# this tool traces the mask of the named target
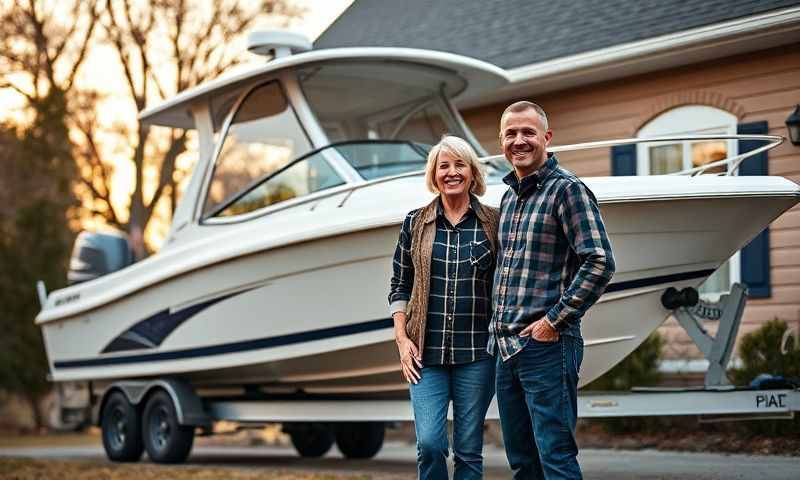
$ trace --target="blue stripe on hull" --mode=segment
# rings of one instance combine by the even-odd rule
[[[695,279],[710,276],[714,271],[714,269],[707,269],[705,270],[695,271],[640,279],[622,282],[612,283],[606,288],[606,293],[609,293],[637,288],[647,287],[667,283]]]
[[[184,359],[231,353],[235,353],[320,340],[374,331],[393,327],[393,321],[390,317],[350,325],[340,326],[298,333],[230,343],[219,345],[163,352],[144,353],[121,356],[105,357],[59,361],[54,362],[54,368],[59,369],[93,367],[115,365],[121,365],[144,362]],[[713,273],[713,269],[702,270],[647,278],[609,284],[606,292],[614,292],[706,277]]]
[[[163,352],[145,353],[125,356],[105,357],[79,360],[59,361],[54,363],[55,368],[73,368],[128,364],[133,363],[193,358],[206,356],[241,352],[288,345],[374,331],[392,327],[394,322],[391,318],[387,318],[355,324],[328,328],[299,333],[277,336],[218,345]]]

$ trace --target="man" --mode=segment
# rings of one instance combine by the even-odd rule
[[[580,331],[580,319],[597,300],[609,282],[615,268],[610,246],[594,195],[574,174],[560,167],[554,154],[546,152],[552,138],[545,111],[534,103],[524,101],[509,105],[500,119],[500,140],[503,153],[514,169],[503,180],[510,188],[502,198],[497,263],[494,280],[494,314],[490,327],[489,352],[497,355],[496,392],[507,457],[515,479],[582,479],[574,436],[577,413],[577,393],[578,373],[583,355],[583,342]]]

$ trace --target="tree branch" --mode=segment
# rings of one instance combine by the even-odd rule
[[[146,53],[147,49],[147,31],[139,28],[138,23],[134,21],[131,12],[130,4],[128,0],[123,0],[123,9],[128,26],[130,36],[139,53],[140,65],[140,74],[142,79],[141,90],[139,93],[139,97],[135,97],[137,109],[139,111],[143,110],[146,104],[148,85],[148,75],[150,68],[148,58]]]
[[[108,197],[102,195],[96,188],[91,180],[81,177],[81,183],[90,190],[92,194],[92,198],[103,201],[107,207],[106,211],[101,211],[94,209],[89,209],[92,213],[100,215],[108,222],[117,226],[122,226]]]
[[[109,187],[110,181],[107,169],[101,157],[100,151],[94,139],[94,131],[91,126],[78,124],[79,130],[83,133],[89,152],[86,158],[92,166],[98,168],[100,172],[104,193],[102,196],[105,200],[110,194],[111,188]]]
[[[9,88],[14,90],[18,93],[24,96],[29,102],[33,102],[37,99],[26,92],[21,88],[11,82],[11,81],[7,80],[0,82],[0,89]]]
[[[131,95],[137,105],[139,96],[131,70],[129,65],[130,59],[125,50],[124,43],[122,38],[121,29],[118,23],[115,15],[113,6],[109,3],[107,10],[110,24],[106,23],[104,26],[112,41],[115,47],[127,81]]]
[[[56,62],[60,56],[63,52],[69,42],[69,40],[74,34],[77,30],[79,23],[77,17],[71,24],[68,31],[64,35],[61,42],[55,46],[55,50],[52,57],[53,62]],[[93,28],[93,24],[91,22],[89,28]]]
[[[187,65],[186,61],[181,54],[180,41],[185,19],[185,9],[182,0],[179,0],[179,2],[176,6],[176,11],[174,15],[175,19],[175,32],[172,38],[173,50],[173,57],[176,63],[176,91],[179,92],[184,89],[183,84],[184,66]],[[189,57],[191,59],[191,53]],[[217,8],[215,3],[215,8]]]
[[[186,145],[186,137],[187,133],[184,129],[178,137],[172,139],[170,146],[164,156],[160,171],[158,183],[156,190],[146,208],[146,214],[145,218],[149,219],[152,214],[154,209],[163,193],[166,186],[171,182],[175,167],[175,163],[178,156],[185,151]]]
[[[44,58],[44,71],[51,86],[56,84],[53,61],[49,53],[48,39],[44,32],[44,20],[39,19],[36,9],[36,5],[34,0],[29,0],[29,9],[26,13],[34,30],[34,40],[37,50],[37,63],[41,68],[41,59]]]
[[[74,63],[65,83],[65,91],[71,91],[78,71],[84,60],[90,43],[99,14],[97,10],[96,11],[97,1],[92,1],[89,7],[89,12],[91,12],[91,17],[89,21],[89,25],[81,43],[77,59]]]

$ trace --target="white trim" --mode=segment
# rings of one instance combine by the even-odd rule
[[[511,82],[516,83],[578,69],[683,47],[700,43],[711,42],[725,38],[774,28],[796,23],[800,18],[800,7],[791,7],[786,9],[704,26],[692,29],[605,48],[511,69],[508,71]]]
[[[200,165],[196,165],[193,175],[202,175],[199,190],[193,208],[192,214],[193,224],[196,224],[202,217],[206,199],[213,177],[217,161],[235,115],[248,95],[260,85],[254,85],[241,93],[228,112],[224,121],[210,160],[202,165],[203,171],[196,170]],[[275,79],[265,80],[264,84],[274,81],[280,85],[279,79]],[[205,103],[210,105],[210,101]]]
[[[265,75],[272,74],[284,69],[301,68],[309,64],[319,62],[357,60],[373,60],[426,65],[451,70],[467,81],[466,92],[456,92],[455,97],[462,93],[468,95],[472,89],[481,92],[490,91],[507,84],[509,80],[506,71],[492,64],[465,56],[439,51],[405,48],[365,47],[324,49],[298,54],[273,60],[255,67],[250,67],[237,73],[227,74],[184,91],[154,107],[147,108],[139,113],[139,119],[145,124],[169,126],[180,128],[194,128],[193,120],[184,114],[190,103],[205,98],[210,98],[224,89],[242,87]]]
[[[641,127],[637,133],[637,138],[688,135],[722,135],[731,136],[736,135],[738,120],[736,116],[722,109],[705,105],[682,105],[663,112]],[[650,175],[649,149],[654,143],[637,143],[637,171],[639,175]],[[683,159],[682,170],[687,170],[695,167],[691,162],[691,156],[690,147],[693,141],[675,141],[683,144]],[[727,158],[735,157],[738,153],[738,142],[734,139],[727,139]]]
[[[172,221],[165,245],[175,241],[183,229],[197,221],[197,213],[195,207],[198,202],[198,197],[202,194],[205,181],[205,176],[209,163],[213,161],[217,147],[214,136],[213,124],[210,107],[205,101],[195,104],[192,110],[195,124],[197,128],[198,148],[197,161],[192,169],[192,173],[189,181],[173,214]]]

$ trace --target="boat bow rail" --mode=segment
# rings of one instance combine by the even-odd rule
[[[729,166],[724,175],[735,175],[738,167],[744,160],[777,147],[785,141],[785,137],[772,135],[758,135],[740,134],[730,135],[716,134],[702,135],[691,135],[642,137],[606,140],[548,147],[548,152],[557,153],[627,145],[669,143],[687,141],[710,140],[747,140],[764,141],[764,145],[750,151],[693,168],[665,175],[699,175],[710,169],[724,165]],[[484,162],[499,166],[504,162],[503,154],[484,158]]]

